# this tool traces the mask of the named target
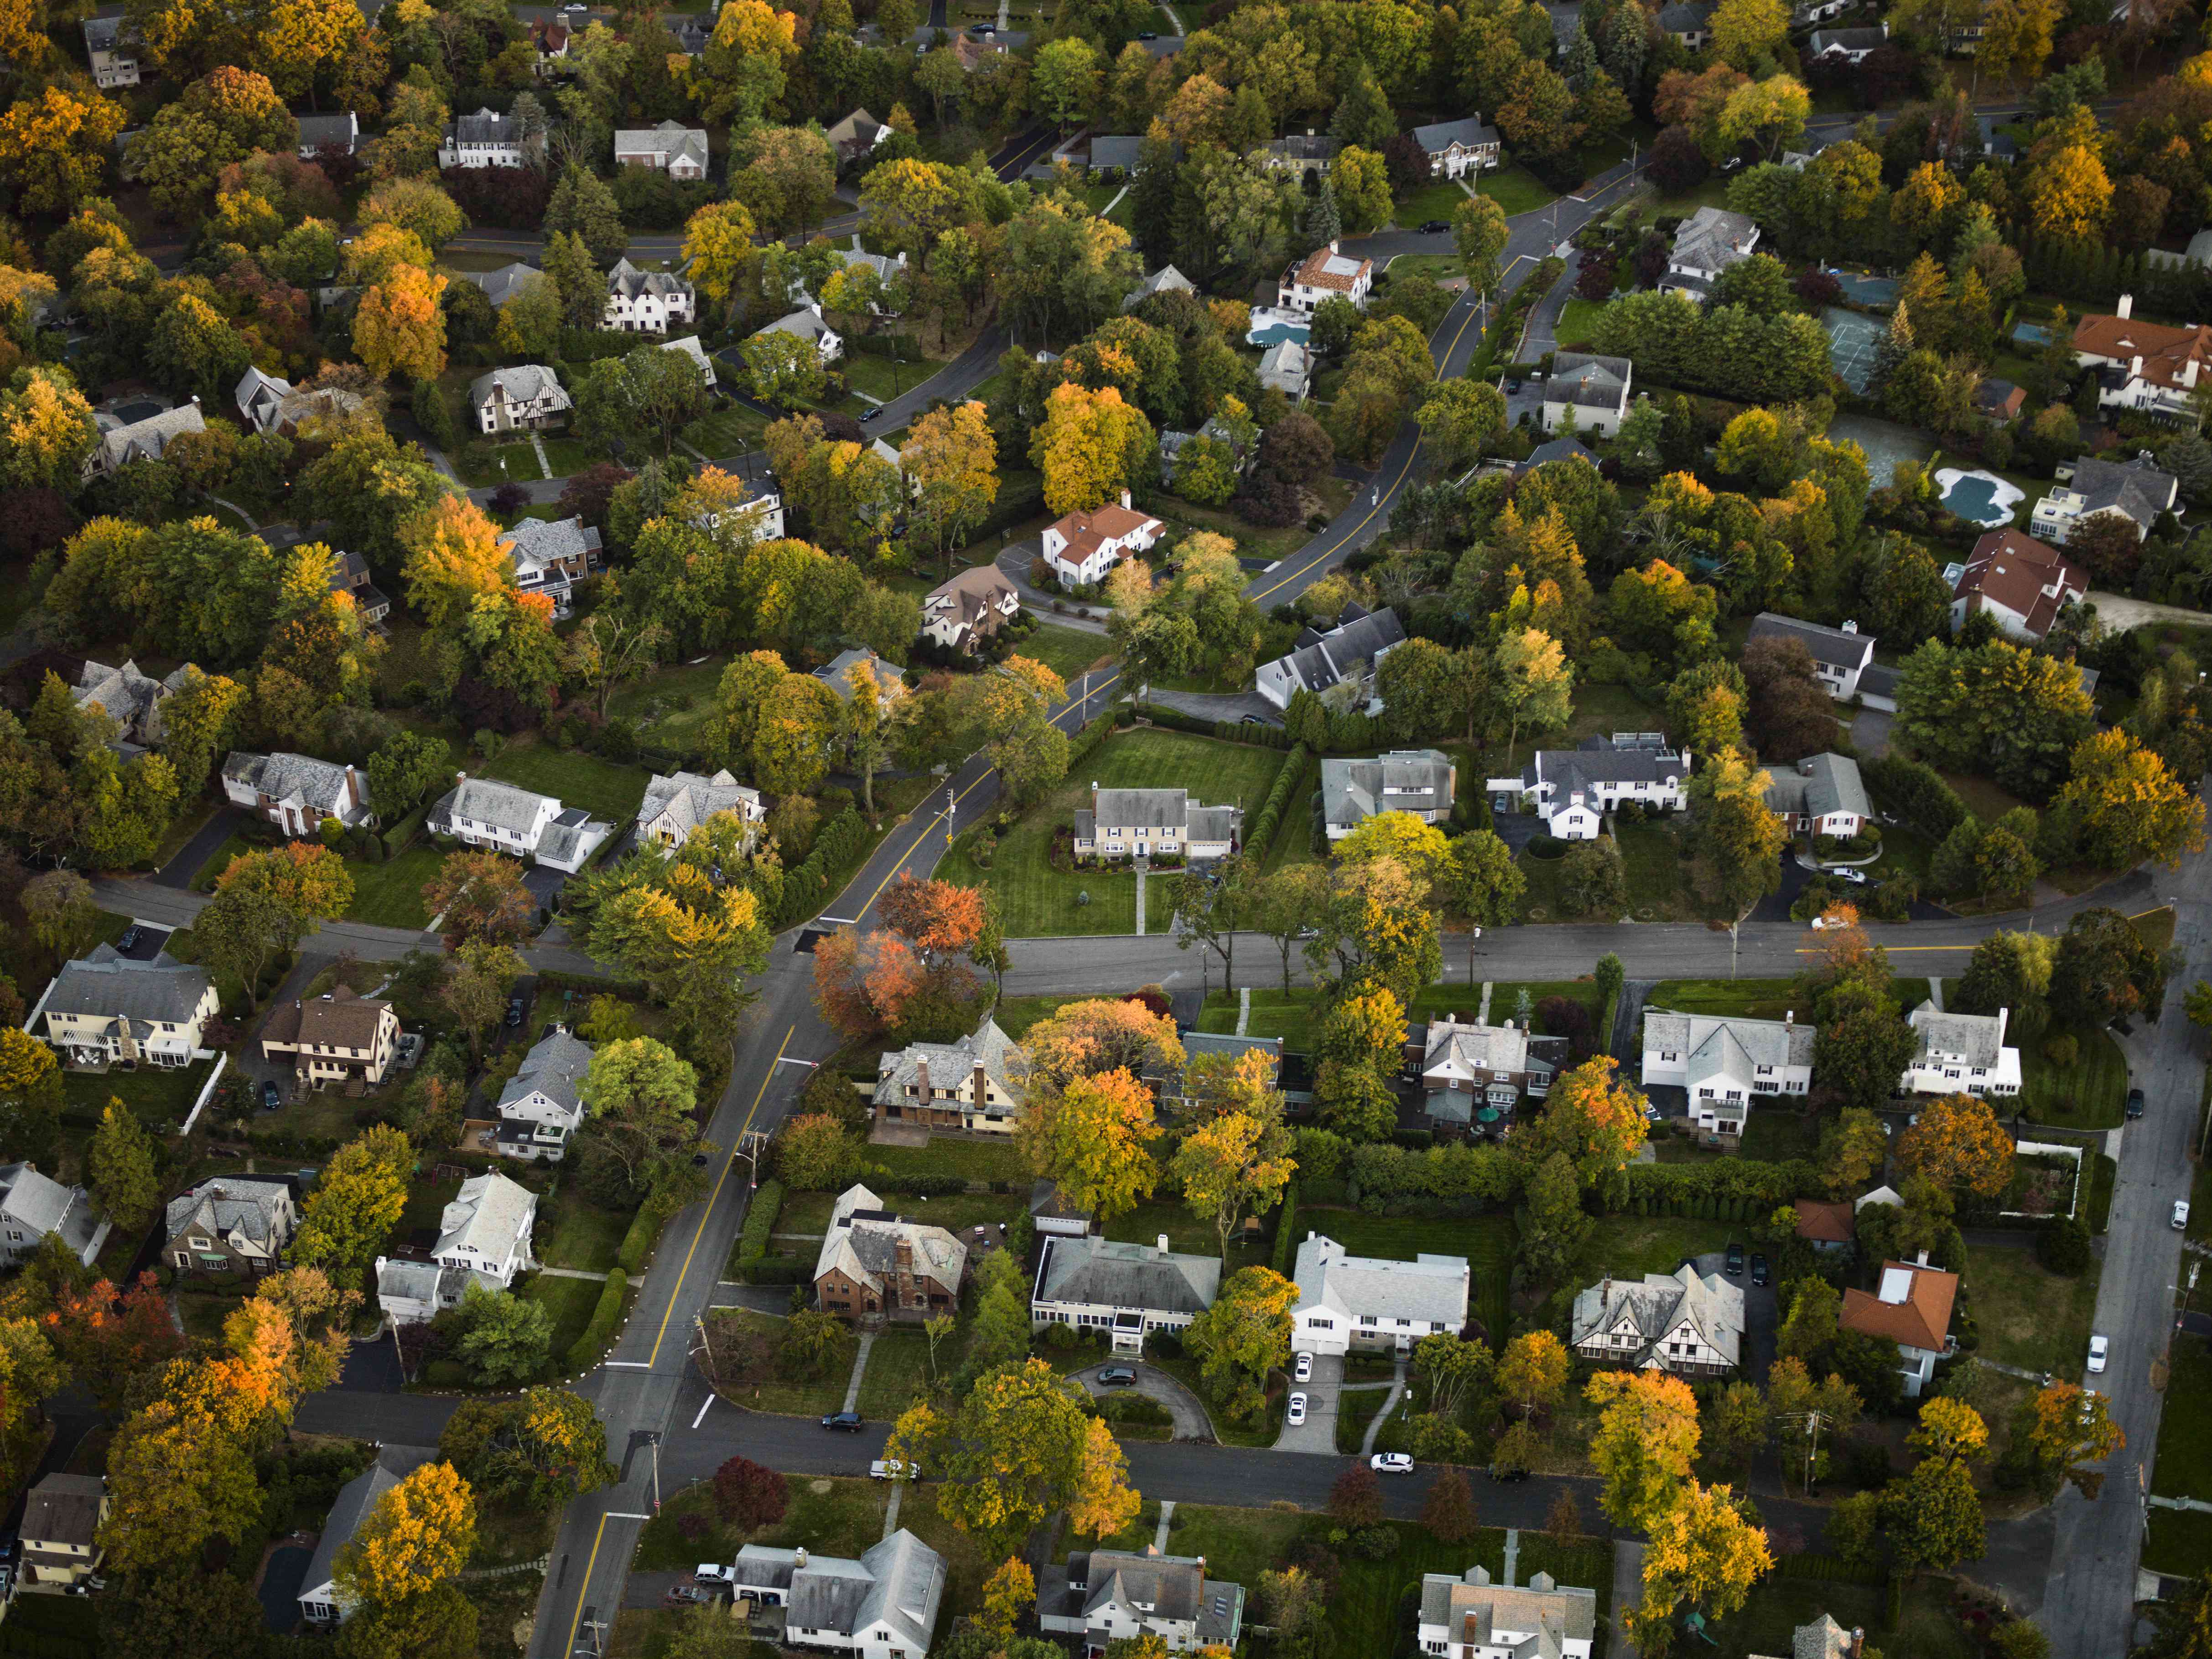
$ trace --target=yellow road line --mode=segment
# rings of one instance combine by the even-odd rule
[[[584,1574],[577,1593],[576,1607],[565,1654],[573,1654],[580,1626],[581,1613],[584,1609],[583,1597],[587,1592],[592,1572],[604,1535],[607,1516],[603,1512]]]
[[[680,1271],[677,1285],[671,1289],[668,1303],[647,1364],[648,1369],[655,1363],[672,1315],[674,1306],[720,1192],[735,1160],[732,1158],[724,1160]],[[779,1063],[796,1029],[794,1024],[788,1029],[749,1111],[745,1127],[749,1127],[769,1081],[774,1076],[775,1064]]]
[[[1978,943],[1936,945],[1915,945],[1903,946],[1885,945],[1882,948],[1891,954],[1913,952],[1972,951],[1978,947]],[[1826,949],[1815,947],[1798,947],[1796,953],[1808,955],[1827,955]]]

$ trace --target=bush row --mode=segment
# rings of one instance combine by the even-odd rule
[[[741,1235],[739,1258],[744,1261],[767,1255],[770,1238],[783,1203],[785,1192],[780,1182],[772,1179],[763,1183],[753,1195]]]
[[[1298,1182],[1294,1175],[1285,1186],[1277,1219],[1272,1267],[1276,1273],[1287,1278],[1291,1271],[1296,1246],[1298,1199]]]
[[[1456,1142],[1425,1148],[1369,1143],[1350,1149],[1348,1198],[1368,1213],[1468,1213],[1510,1203],[1517,1194],[1520,1170],[1512,1155],[1502,1147]],[[1626,1209],[1635,1214],[1679,1214],[1726,1219],[1758,1219],[1816,1188],[1818,1171],[1807,1160],[1767,1163],[1737,1159],[1692,1165],[1635,1164],[1627,1170]]]
[[[809,1264],[794,1256],[765,1256],[741,1262],[741,1272],[746,1283],[763,1285],[789,1285],[805,1282],[811,1277]]]
[[[1964,802],[1933,769],[1923,763],[1892,754],[1861,761],[1862,775],[1875,800],[1882,810],[1898,817],[1934,841],[1940,842],[1971,815]]]
[[[1724,1218],[1760,1218],[1803,1194],[1820,1190],[1820,1171],[1808,1159],[1772,1163],[1731,1159],[1693,1165],[1632,1164],[1628,1170],[1630,1206],[1634,1213],[1703,1214]],[[1739,1208],[1731,1213],[1709,1207],[1700,1212],[1686,1207],[1700,1201],[1710,1206],[1725,1200],[1735,1200]]]
[[[594,1364],[611,1343],[623,1313],[628,1279],[627,1273],[619,1267],[611,1272],[589,1322],[569,1352],[567,1363],[572,1370],[584,1369]]]
[[[1856,1566],[1832,1555],[1812,1553],[1780,1554],[1774,1559],[1773,1571],[1777,1577],[1824,1582],[1880,1586],[1887,1581],[1887,1572],[1880,1566]]]
[[[1311,756],[1304,744],[1293,745],[1279,771],[1268,794],[1256,816],[1249,823],[1243,845],[1249,850],[1264,854],[1272,846],[1281,816],[1296,795]]]
[[[1237,721],[1213,721],[1161,704],[1148,702],[1135,705],[1135,711],[1157,726],[1219,739],[1258,746],[1288,748],[1292,745],[1289,732],[1279,726]]]
[[[648,1203],[635,1218],[617,1252],[617,1265],[621,1271],[629,1273],[639,1273],[653,1250],[666,1216],[658,1205]]]
[[[1071,738],[1068,757],[1070,773],[1113,732],[1121,716],[1122,710],[1118,706],[1094,718],[1078,731]]]
[[[820,828],[807,858],[787,873],[772,927],[779,932],[813,915],[836,890],[836,884],[845,878],[866,847],[870,832],[866,820],[856,809],[849,807]]]

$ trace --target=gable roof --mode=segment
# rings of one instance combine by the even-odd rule
[[[1644,1049],[1683,1054],[1689,1087],[1712,1076],[1726,1076],[1749,1086],[1759,1067],[1810,1067],[1817,1030],[1809,1024],[1738,1017],[1715,1017],[1652,1009],[1644,1015]]]
[[[692,129],[670,118],[649,129],[617,129],[614,133],[613,153],[618,157],[625,154],[664,154],[669,164],[689,160],[705,168],[708,160],[708,135],[704,129]]]
[[[1461,118],[1418,126],[1412,131],[1412,137],[1431,155],[1445,153],[1455,144],[1468,149],[1496,145],[1501,141],[1495,129],[1485,124],[1478,113]]]
[[[2084,497],[2081,517],[2108,510],[2120,512],[2147,530],[2175,499],[2178,480],[2139,457],[2118,463],[2083,456],[2072,462],[2069,489]]]
[[[222,774],[227,781],[235,781],[276,802],[297,799],[326,817],[334,816],[345,794],[349,775],[348,767],[281,750],[264,757],[234,750],[226,759]]]
[[[480,777],[464,777],[446,799],[435,814],[449,822],[460,817],[522,835],[533,831],[550,805],[557,817],[561,801],[513,785]]]
[[[1364,663],[1370,672],[1377,656],[1405,641],[1406,633],[1394,610],[1387,607],[1371,613],[1349,605],[1336,626],[1324,632],[1307,629],[1291,653],[1261,669],[1290,678],[1298,687],[1317,694],[1345,679],[1355,663]]]
[[[1522,788],[1533,791],[1547,783],[1554,787],[1552,805],[1555,810],[1577,793],[1586,793],[1599,785],[1679,783],[1689,772],[1689,757],[1663,746],[1616,743],[1605,737],[1593,735],[1575,750],[1540,750],[1534,753],[1522,775]]]
[[[2179,392],[2189,390],[2192,364],[2195,380],[2201,380],[2212,370],[2212,329],[2201,325],[2179,328],[2112,314],[2089,314],[2078,319],[2071,342],[2075,351],[2116,360],[2124,366],[2142,357],[2141,379]]]
[[[549,401],[558,410],[570,407],[569,398],[555,370],[544,365],[524,363],[494,369],[477,378],[471,385],[471,405],[481,408],[491,403],[495,388],[505,401],[512,403]]]
[[[1470,1272],[1466,1258],[1422,1253],[1413,1261],[1350,1256],[1339,1242],[1310,1231],[1298,1247],[1294,1273],[1303,1307],[1319,1306],[1332,1309],[1347,1316],[1372,1316],[1441,1324],[1456,1332],[1466,1321]]]
[[[1686,1320],[1696,1328],[1703,1342],[1722,1353],[1731,1364],[1740,1364],[1744,1323],[1744,1294],[1741,1286],[1718,1274],[1700,1276],[1692,1266],[1682,1266],[1670,1275],[1647,1273],[1640,1282],[1607,1279],[1582,1290],[1574,1304],[1571,1341],[1576,1346],[1598,1334],[1613,1333],[1626,1321],[1642,1340],[1638,1349],[1613,1351],[1609,1358],[1632,1355],[1630,1364],[1641,1366],[1657,1343]]]
[[[1801,1197],[1792,1201],[1797,1215],[1796,1236],[1818,1243],[1849,1243],[1855,1235],[1855,1210],[1850,1201],[1829,1201]]]
[[[1869,1292],[1854,1288],[1845,1290],[1838,1321],[1842,1328],[1895,1340],[1901,1346],[1939,1352],[1944,1346],[1959,1281],[1956,1274],[1928,1266],[1887,1261],[1883,1263],[1876,1291]]]
[[[603,549],[599,530],[586,524],[580,514],[565,520],[549,520],[529,518],[520,519],[513,527],[500,532],[497,545],[513,559],[519,573],[526,565],[541,567],[558,559],[588,556]]]
[[[1863,669],[1871,659],[1877,643],[1875,636],[1850,629],[1838,629],[1771,612],[1763,612],[1754,618],[1747,641],[1771,637],[1793,637],[1805,644],[1816,663],[1837,665],[1847,669]]]
[[[382,1497],[416,1468],[436,1456],[432,1449],[395,1445],[380,1446],[375,1461],[365,1472],[341,1488],[323,1525],[318,1545],[301,1585],[302,1592],[313,1592],[333,1582],[336,1557],[352,1538]]]
[[[101,1016],[141,1023],[189,1024],[207,996],[212,982],[201,968],[177,962],[163,951],[147,962],[125,957],[103,942],[82,958],[65,963],[48,990],[43,1004],[46,1012],[88,1017]]]
[[[625,258],[618,261],[607,276],[610,291],[632,300],[642,295],[678,295],[689,296],[694,293],[694,285],[686,278],[674,272],[642,270]]]
[[[390,1003],[360,997],[342,984],[330,993],[313,1000],[297,1000],[277,1007],[264,1029],[264,1039],[288,1046],[331,1048],[363,1051],[373,1048]]]
[[[447,127],[448,142],[504,146],[518,146],[520,140],[520,124],[485,106],[473,113],[460,116]]]
[[[292,1191],[289,1183],[228,1176],[209,1182],[170,1200],[165,1209],[166,1237],[172,1241],[188,1229],[220,1234],[239,1231],[258,1244],[267,1246],[276,1239],[278,1215],[289,1207]]]
[[[1887,31],[1883,26],[1814,31],[1808,40],[1811,56],[1819,57],[1831,49],[1856,53],[1873,51],[1884,45],[1887,39]]]
[[[1469,1080],[1488,1072],[1518,1072],[1527,1070],[1528,1032],[1509,1023],[1502,1027],[1440,1018],[1427,1024],[1423,1036],[1423,1076]]]
[[[1556,354],[1553,368],[1546,386],[1545,396],[1547,402],[1571,403],[1579,406],[1617,410],[1626,398],[1632,379],[1632,365],[1628,358],[1569,352]]]
[[[968,1252],[966,1244],[945,1228],[908,1220],[884,1210],[875,1193],[857,1182],[836,1198],[830,1227],[818,1253],[813,1276],[817,1280],[834,1270],[879,1292],[898,1267],[900,1247],[905,1245],[915,1268],[957,1294],[964,1270]]]
[[[455,1199],[445,1206],[441,1218],[441,1235],[432,1254],[441,1255],[464,1246],[471,1246],[482,1254],[498,1254],[519,1236],[535,1204],[535,1194],[495,1170],[464,1181]]]
[[[1298,285],[1350,294],[1356,290],[1361,279],[1371,274],[1371,260],[1342,252],[1333,244],[1313,251],[1297,266],[1291,280]]]
[[[726,769],[708,776],[683,771],[650,778],[635,820],[641,829],[665,813],[680,842],[691,830],[720,811],[732,811],[749,823],[764,816],[762,799],[757,790],[738,784]]]
[[[1767,768],[1770,781],[1765,802],[1771,811],[1820,817],[1846,811],[1864,819],[1874,815],[1856,759],[1831,752],[1802,758],[1794,767]]]
[[[1503,1645],[1492,1639],[1509,1631],[1524,1638],[1512,1650],[1516,1659],[1559,1659],[1569,1642],[1589,1644],[1596,1632],[1595,1592],[1591,1589],[1558,1585],[1547,1574],[1534,1573],[1525,1588],[1494,1583],[1486,1570],[1477,1565],[1460,1577],[1441,1573],[1424,1574],[1419,1618],[1421,1624],[1446,1629],[1449,1643],[1476,1645]]]
[[[57,1473],[46,1475],[29,1490],[19,1534],[28,1544],[70,1544],[88,1548],[94,1545],[102,1505],[106,1497],[106,1482],[100,1476]]]
[[[876,681],[878,698],[895,696],[905,691],[902,670],[877,655],[871,648],[864,647],[846,649],[815,673],[842,702],[851,702],[856,690],[851,676],[855,668],[865,667],[867,674]]]
[[[1972,1014],[1940,1010],[1931,1000],[1923,1002],[1907,1018],[1919,1039],[1918,1058],[1935,1053],[1962,1056],[1966,1064],[1987,1069],[2000,1066],[2006,1021],[2000,1016]]]
[[[923,600],[925,616],[942,612],[958,623],[973,625],[1003,606],[1006,599],[1018,597],[1016,588],[994,564],[983,564],[962,572],[932,590]]]
[[[205,427],[197,398],[128,425],[119,425],[101,433],[99,453],[103,465],[110,471],[136,460],[160,459],[170,440],[183,434],[204,432]]]
[[[2045,634],[2069,598],[2078,598],[2088,590],[2085,574],[2045,543],[2012,529],[1988,532],[1978,539],[1954,588],[1955,598],[1983,597],[2021,616],[2030,632]]]
[[[526,1054],[515,1076],[506,1084],[496,1103],[501,1111],[538,1092],[574,1114],[582,1109],[580,1086],[595,1051],[592,1045],[558,1027],[544,1035]]]
[[[1194,1316],[1212,1305],[1219,1285],[1222,1265],[1217,1257],[1179,1254],[1134,1243],[1115,1243],[1088,1234],[1081,1237],[1046,1237],[1035,1284],[1035,1300],[1042,1303],[1071,1303]]]
[[[1320,778],[1327,823],[1352,826],[1377,813],[1396,810],[1419,813],[1450,811],[1454,799],[1455,769],[1449,757],[1434,749],[1395,750],[1368,757],[1324,758]]]
[[[518,292],[529,279],[543,276],[544,273],[536,267],[518,260],[493,270],[464,273],[465,278],[480,288],[494,308],[502,306]]]
[[[874,1099],[882,1103],[901,1099],[909,1082],[923,1087],[947,1086],[947,1080],[967,1079],[980,1064],[989,1080],[1018,1103],[1025,1097],[1026,1061],[1020,1048],[989,1016],[975,1031],[951,1044],[918,1042],[881,1054]]]
[[[89,1197],[83,1188],[64,1186],[22,1162],[0,1165],[0,1216],[16,1224],[33,1237],[43,1237],[46,1233],[61,1232],[67,1241],[77,1231],[88,1230],[70,1224],[89,1220]]]
[[[1710,205],[1703,206],[1677,230],[1671,259],[1693,270],[1714,276],[1747,258],[1759,234],[1755,222],[1747,216]]]

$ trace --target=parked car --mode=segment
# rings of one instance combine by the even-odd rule
[[[866,1425],[863,1419],[858,1412],[840,1412],[822,1417],[820,1420],[823,1428],[857,1433]]]
[[[1127,1366],[1111,1366],[1102,1368],[1097,1376],[1097,1381],[1103,1387],[1133,1387],[1139,1380],[1133,1369]]]
[[[1158,37],[1156,31],[1139,31],[1135,37],[1139,41],[1146,41],[1156,40]]]
[[[1744,1247],[1741,1243],[1732,1241],[1727,1243],[1724,1260],[1724,1271],[1729,1277],[1741,1277],[1744,1272],[1746,1264],[1746,1254]]]
[[[1411,1474],[1414,1468],[1414,1462],[1410,1455],[1403,1453],[1376,1453],[1370,1457],[1370,1468],[1375,1473],[1395,1474]]]
[[[1288,1404],[1287,1422],[1291,1427],[1302,1425],[1306,1421],[1308,1398],[1304,1392],[1294,1392],[1290,1396]]]
[[[876,1460],[871,1463],[870,1474],[872,1479],[890,1480],[916,1480],[920,1478],[918,1465],[910,1465],[899,1460]]]
[[[2140,1088],[2131,1088],[2127,1094],[2125,1107],[2125,1116],[2130,1120],[2142,1118],[2145,1115],[2146,1104],[2144,1091]]]
[[[521,997],[515,997],[511,999],[507,1006],[504,1023],[509,1028],[520,1027],[524,1022],[526,1004]]]
[[[1304,1382],[1310,1379],[1313,1368],[1313,1355],[1310,1352],[1300,1352],[1296,1356],[1293,1375],[1294,1381]]]
[[[881,404],[871,404],[862,410],[858,417],[859,421],[863,423],[872,422],[881,414]]]
[[[1419,234],[1429,234],[1449,233],[1450,227],[1448,222],[1442,220],[1431,220],[1424,222],[1419,228]]]
[[[1753,1254],[1750,1259],[1750,1278],[1753,1285],[1763,1286],[1768,1283],[1770,1275],[1769,1261],[1761,1254]]]
[[[137,945],[142,936],[138,925],[131,924],[117,939],[115,947],[118,953],[126,955]]]
[[[2191,1208],[2190,1201],[2186,1200],[2176,1200],[2173,1205],[2171,1223],[2173,1229],[2179,1231],[2185,1229],[2189,1221]]]
[[[262,1106],[264,1110],[272,1112],[280,1109],[282,1103],[282,1094],[278,1085],[274,1080],[264,1080],[261,1086]]]
[[[996,26],[989,22],[981,22],[970,26],[969,32],[971,36],[977,38],[986,38],[994,35],[997,32]]]
[[[696,1568],[693,1577],[697,1583],[703,1584],[728,1584],[734,1582],[734,1569],[731,1565],[710,1562],[699,1564]]]
[[[1492,1481],[1502,1484],[1526,1481],[1530,1476],[1528,1468],[1492,1464],[1486,1468],[1486,1474]]]
[[[1864,870],[1854,868],[1834,868],[1824,872],[1832,879],[1842,881],[1850,884],[1862,886],[1869,884],[1869,878]]]
[[[700,1589],[692,1586],[673,1585],[665,1593],[665,1601],[672,1605],[701,1602],[704,1598]]]
[[[2093,1336],[2088,1350],[2087,1371],[2094,1375],[2102,1374],[2106,1370],[2109,1346],[2106,1336],[2100,1334]]]

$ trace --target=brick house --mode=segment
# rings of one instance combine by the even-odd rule
[[[290,1182],[231,1176],[207,1182],[170,1200],[166,1209],[166,1257],[178,1273],[257,1278],[276,1271],[298,1226],[299,1215]]]
[[[927,1127],[1010,1135],[1019,1120],[1026,1096],[1025,1066],[1020,1049],[988,1017],[978,1030],[952,1044],[920,1042],[881,1055],[873,1103],[879,1118]]]
[[[817,1304],[823,1310],[870,1325],[888,1319],[919,1321],[957,1309],[968,1257],[967,1247],[946,1229],[908,1220],[882,1208],[879,1198],[857,1182],[837,1197],[813,1278]]]

